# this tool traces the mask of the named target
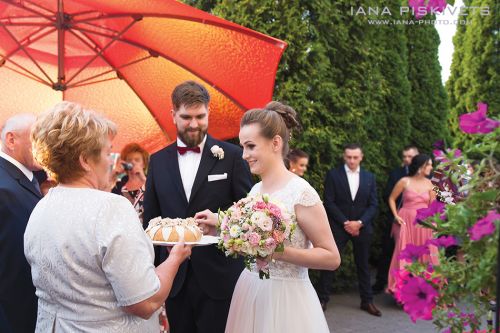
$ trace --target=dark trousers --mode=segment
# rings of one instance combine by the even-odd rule
[[[188,271],[184,284],[180,292],[173,298],[167,299],[166,306],[166,311],[170,326],[170,333],[224,333],[231,300],[231,299],[216,300],[208,297],[201,288],[193,273]],[[223,284],[223,281],[218,282]]]
[[[378,263],[376,279],[375,285],[382,290],[387,284],[388,280],[389,269],[395,246],[394,238],[391,237],[392,223],[388,223],[388,226],[383,230],[382,241],[382,251],[381,256]]]
[[[361,228],[359,236],[353,237],[348,233],[340,225],[334,225],[332,229],[335,240],[342,259],[344,254],[343,252],[348,241],[352,241],[354,256],[357,272],[359,288],[361,300],[364,303],[372,303],[373,298],[370,279],[369,262],[368,264],[370,245],[371,245],[372,233],[365,230],[365,228]],[[317,291],[320,301],[324,302],[328,302],[330,297],[332,284],[335,274],[333,271],[320,271],[320,276]]]
[[[19,297],[14,297],[7,301],[4,300],[0,301],[0,332],[5,333],[33,333],[35,330],[37,315],[37,300],[33,290],[33,295],[19,295]],[[26,288],[28,289],[32,290],[32,288]]]

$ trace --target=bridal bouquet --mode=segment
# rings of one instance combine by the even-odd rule
[[[225,252],[226,256],[236,256],[240,255],[244,257],[245,265],[250,271],[252,265],[256,264],[259,270],[259,278],[269,278],[268,258],[275,252],[284,252],[284,241],[291,239],[295,226],[292,215],[286,212],[286,209],[276,202],[272,202],[266,194],[262,195],[249,196],[238,201],[225,212],[219,212],[219,223],[220,237],[219,248]]]

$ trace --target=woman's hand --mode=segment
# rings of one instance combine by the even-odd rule
[[[406,223],[399,215],[395,215],[394,218],[395,221],[400,225],[405,225]]]
[[[127,171],[130,178],[130,175],[132,175],[138,178],[144,183],[146,182],[146,176],[144,170],[141,165],[135,164],[131,170]]]
[[[183,242],[181,242],[173,246],[169,252],[169,257],[168,255],[167,261],[172,262],[173,264],[178,266],[188,258],[191,254],[191,252],[192,246],[188,245],[184,245],[186,244]]]
[[[217,214],[211,212],[210,210],[206,209],[206,210],[196,213],[194,217],[200,228],[205,235],[216,235],[217,233],[216,227],[218,223],[218,219]]]

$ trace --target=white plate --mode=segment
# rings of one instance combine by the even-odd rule
[[[198,242],[185,242],[186,245],[201,246],[216,244],[220,241],[220,237],[213,236],[207,235],[203,235],[200,241]],[[164,246],[173,246],[177,244],[179,242],[174,242],[156,241],[152,241],[153,245]]]

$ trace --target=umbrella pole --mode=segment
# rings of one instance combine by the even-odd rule
[[[65,50],[64,46],[65,40],[66,21],[63,4],[63,0],[58,0],[58,7],[56,17],[56,25],[58,36],[57,46],[58,48],[58,75],[57,82],[54,86],[54,89],[62,91],[65,90],[65,68],[64,64],[65,56]]]

